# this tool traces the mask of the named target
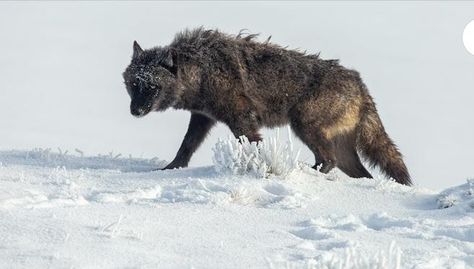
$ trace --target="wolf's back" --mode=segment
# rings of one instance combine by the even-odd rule
[[[409,173],[403,161],[402,156],[394,143],[389,137],[384,128],[371,97],[367,95],[365,107],[365,111],[363,112],[357,135],[357,140],[356,142],[358,151],[369,161],[372,166],[377,166],[388,176],[393,178],[399,183],[406,185],[412,185]]]

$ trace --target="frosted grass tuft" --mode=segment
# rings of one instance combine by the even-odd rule
[[[242,136],[238,139],[231,137],[225,140],[220,139],[213,148],[213,160],[216,171],[221,174],[242,175],[251,175],[257,177],[268,177],[271,175],[285,177],[298,168],[298,162],[299,152],[294,149],[290,131],[288,129],[288,140],[283,142],[278,131],[276,136],[268,138],[258,142],[250,142],[247,137]]]

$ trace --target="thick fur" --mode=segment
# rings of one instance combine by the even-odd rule
[[[320,171],[326,173],[336,166],[352,177],[372,177],[360,162],[358,151],[372,164],[379,166],[386,174],[402,184],[411,184],[410,177],[399,152],[385,132],[371,97],[357,72],[343,67],[335,60],[323,60],[317,55],[310,55],[293,50],[289,50],[268,42],[259,43],[253,40],[255,35],[231,36],[218,31],[199,29],[187,30],[177,34],[171,45],[144,50],[135,42],[132,61],[123,74],[126,86],[131,98],[131,114],[142,117],[151,111],[161,111],[170,107],[191,111],[192,115],[187,133],[175,158],[166,168],[186,167],[193,153],[199,146],[216,121],[225,123],[237,137],[245,134],[251,142],[261,140],[259,132],[260,127],[273,127],[290,124],[295,133],[314,153],[316,160],[315,167],[321,166]]]

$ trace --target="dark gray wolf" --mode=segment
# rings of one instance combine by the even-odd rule
[[[358,73],[339,65],[338,60],[323,60],[318,56],[287,49],[269,42],[258,42],[253,39],[255,35],[242,35],[232,36],[215,30],[197,29],[179,32],[170,45],[144,50],[134,41],[132,59],[122,76],[131,99],[131,112],[134,116],[141,117],[152,111],[162,111],[168,108],[183,109],[192,112],[187,132],[175,158],[165,169],[186,167],[192,155],[218,120],[225,123],[237,138],[243,134],[251,141],[260,141],[259,129],[264,126],[271,127],[289,124],[294,132],[314,153],[316,161],[314,168],[319,167],[321,172],[326,173],[336,166],[352,178],[371,177],[360,161],[358,153],[369,161],[372,166],[377,166],[386,174],[402,184],[411,185],[410,177],[399,151],[385,131],[373,101]]]

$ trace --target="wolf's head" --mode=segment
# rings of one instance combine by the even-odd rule
[[[149,50],[143,50],[135,40],[133,47],[133,52],[132,61],[123,74],[124,81],[127,91],[131,98],[130,110],[132,115],[139,117],[143,116],[152,111],[158,111],[167,109],[175,103],[177,99],[176,88],[176,78],[177,70],[175,53],[169,48],[156,48]]]

